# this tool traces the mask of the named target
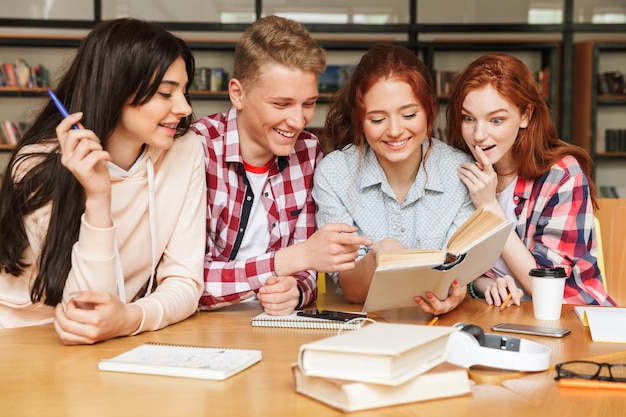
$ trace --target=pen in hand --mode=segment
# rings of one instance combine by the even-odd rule
[[[505,309],[512,297],[512,293],[510,291],[507,296],[500,306],[500,312],[501,312]]]
[[[52,90],[48,89],[48,94],[55,105],[61,114],[64,118],[69,116],[69,114],[67,110],[63,104],[54,93]],[[75,124],[71,126],[73,129],[77,130],[81,129]]]

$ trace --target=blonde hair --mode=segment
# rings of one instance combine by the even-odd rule
[[[259,77],[261,67],[267,64],[278,64],[290,68],[295,68],[307,72],[321,73],[325,71],[326,63],[326,56],[324,51],[311,37],[307,29],[301,24],[292,20],[272,15],[257,20],[244,32],[238,41],[235,50],[233,77],[240,81],[244,85],[248,86],[255,83]]]

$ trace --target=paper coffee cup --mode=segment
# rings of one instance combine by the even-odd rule
[[[542,268],[532,269],[529,274],[531,278],[533,310],[534,318],[542,320],[556,320],[560,319],[564,293],[564,287],[566,278],[565,270],[561,266],[556,268]]]

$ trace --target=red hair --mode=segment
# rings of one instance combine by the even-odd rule
[[[381,80],[390,79],[408,83],[427,116],[427,133],[429,142],[439,106],[435,93],[433,81],[427,68],[414,52],[403,46],[383,43],[373,46],[369,51],[365,53],[356,67],[346,86],[334,96],[327,113],[324,132],[326,137],[331,141],[332,149],[341,149],[350,144],[360,147],[365,145],[363,126],[365,114],[364,96],[374,84]]]
[[[592,166],[591,158],[585,150],[579,147],[565,142],[560,139],[551,120],[549,109],[543,94],[540,90],[533,74],[523,62],[517,58],[503,53],[491,53],[482,56],[470,64],[461,75],[453,92],[446,110],[447,122],[446,133],[454,147],[471,153],[461,133],[462,116],[462,105],[469,92],[490,85],[504,98],[515,106],[522,115],[528,108],[530,116],[528,126],[520,130],[512,149],[512,160],[517,162],[513,172],[526,179],[536,180],[549,170],[558,161],[568,155],[575,156],[587,177],[593,206],[597,208],[595,186],[591,178]]]

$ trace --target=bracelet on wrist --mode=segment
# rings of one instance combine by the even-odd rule
[[[474,287],[474,283],[472,280],[471,282],[467,284],[467,288],[468,292],[472,298],[477,298],[475,299],[483,298],[476,294]]]

